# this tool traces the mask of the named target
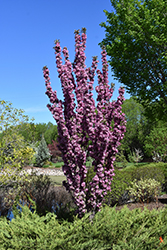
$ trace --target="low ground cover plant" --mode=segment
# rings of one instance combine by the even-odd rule
[[[0,249],[4,250],[9,249],[19,250],[26,249],[47,249],[58,250],[62,249],[71,250],[101,250],[120,249],[131,250],[166,249],[167,245],[167,209],[149,211],[146,207],[143,211],[140,209],[136,209],[131,211],[125,206],[122,210],[118,211],[114,208],[111,208],[107,206],[103,207],[102,210],[97,213],[94,218],[90,221],[89,214],[87,214],[81,219],[75,217],[73,222],[59,221],[54,214],[48,213],[44,216],[41,217],[37,214],[32,212],[24,205],[22,212],[17,214],[15,219],[9,222],[4,218],[0,218]],[[159,241],[160,236],[163,241]]]

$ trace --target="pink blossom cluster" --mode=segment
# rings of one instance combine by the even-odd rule
[[[115,156],[118,151],[117,149],[124,136],[126,129],[125,115],[121,111],[121,106],[124,100],[124,90],[121,86],[119,90],[119,96],[117,101],[110,101],[113,93],[114,87],[108,85],[108,66],[105,48],[102,49],[102,72],[97,69],[97,57],[93,57],[92,64],[88,69],[85,64],[86,56],[85,57],[86,40],[87,38],[85,29],[82,29],[82,34],[80,35],[78,29],[75,33],[75,59],[73,64],[69,59],[69,53],[66,47],[62,50],[64,57],[64,65],[62,61],[60,42],[56,39],[55,44],[56,65],[63,91],[64,101],[57,99],[57,92],[52,90],[48,68],[45,66],[43,70],[46,86],[46,91],[51,103],[47,105],[57,123],[59,136],[59,148],[62,153],[64,163],[63,170],[67,180],[62,183],[71,194],[78,208],[77,212],[81,218],[84,213],[91,211],[96,212],[100,210],[102,203],[107,192],[111,190],[111,182],[114,175],[114,171],[113,164],[115,160]],[[93,160],[92,165],[94,168],[95,175],[89,184],[86,183],[85,179],[87,175],[86,160],[89,155]],[[94,79],[96,72],[98,77],[98,86],[95,88],[97,93],[97,104],[96,106],[92,94]]]

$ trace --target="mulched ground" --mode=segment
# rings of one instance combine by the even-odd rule
[[[150,210],[154,209],[159,210],[166,207],[167,205],[167,194],[162,195],[164,196],[159,197],[158,202],[151,202],[147,204],[147,203],[142,204],[138,202],[132,203],[130,203],[126,204],[126,206],[130,209],[128,210],[132,210],[136,208],[141,208],[143,211],[144,206],[145,207]],[[117,206],[116,209],[117,210],[121,210],[125,205],[119,205],[121,206]]]

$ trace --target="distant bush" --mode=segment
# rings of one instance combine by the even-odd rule
[[[135,170],[131,172],[132,176],[132,179],[138,179],[136,180],[147,179],[154,179],[159,182],[161,183],[161,186],[165,181],[165,177],[163,172],[159,167],[155,166],[146,166],[144,167],[140,167],[135,169]]]
[[[167,163],[161,162],[157,162],[159,163],[150,163],[149,166],[151,167],[155,166],[160,169],[163,173],[165,177],[165,180],[163,184],[163,191],[167,192]]]
[[[133,180],[130,187],[128,189],[129,192],[129,196],[136,201],[138,201],[142,203],[147,202],[147,203],[151,201],[155,201],[155,200],[161,192],[161,186],[160,182],[159,182],[154,179],[144,179],[146,180],[140,179],[142,180]]]
[[[105,204],[109,205],[110,206],[114,206],[115,204],[119,205],[125,203],[128,199],[129,198],[128,194],[127,189],[130,184],[132,180],[130,173],[117,170],[114,171],[115,175],[111,183],[111,192],[108,192],[106,196],[105,197]]]
[[[113,179],[111,183],[111,192],[108,192],[106,196],[105,197],[104,203],[110,206],[114,206],[116,204],[121,204],[125,202],[128,198],[126,192],[126,190],[132,181],[131,176],[128,172],[124,173],[123,171],[120,171],[116,169],[114,170],[115,176],[113,176]],[[87,176],[85,180],[86,184],[87,187],[89,188],[88,184],[95,175],[94,168],[92,167],[88,169],[88,171]]]
[[[120,169],[120,165],[122,169],[123,168],[127,167],[128,162],[127,161],[125,156],[123,150],[119,150],[117,154],[116,155],[116,159],[114,163],[114,167],[119,167]]]
[[[44,165],[46,161],[50,159],[50,155],[49,150],[48,148],[45,140],[43,136],[42,139],[38,147],[35,161],[35,166],[39,167],[43,167],[43,165]]]
[[[111,192],[108,192],[106,196],[105,197],[105,204],[111,206],[123,204],[130,199],[128,191],[128,187],[129,187],[131,182],[136,179],[138,181],[142,179],[154,179],[158,182],[160,182],[161,187],[164,192],[165,178],[164,171],[158,166],[150,164],[143,166],[141,164],[141,167],[133,166],[130,168],[124,169],[120,171],[120,170],[115,169],[114,171],[115,175],[111,183]],[[85,180],[87,186],[89,182],[95,175],[93,168],[93,167],[88,169],[88,170],[87,176]]]
[[[154,128],[146,138],[145,141],[145,147],[144,145],[145,150],[149,156],[151,156],[154,160],[155,161],[161,161],[166,162],[167,160],[167,129],[166,124],[165,126]]]
[[[152,163],[147,165],[139,167],[132,167],[128,169],[128,168],[123,171],[130,173],[132,180],[136,179],[138,181],[142,179],[154,179],[159,182],[160,182],[162,190],[165,191],[165,181],[166,183],[164,171],[155,163]]]
[[[1,215],[6,216],[8,212],[13,206],[15,207],[20,204],[27,204],[28,207],[33,207],[35,201],[36,213],[41,216],[45,215],[49,212],[56,212],[59,219],[67,218],[71,219],[71,209],[75,208],[71,195],[66,191],[64,187],[58,187],[54,186],[49,176],[45,175],[36,175],[34,171],[33,173],[26,178],[28,180],[20,181],[19,185],[19,189],[14,189],[5,186],[0,188],[0,207]]]
[[[62,154],[60,150],[58,148],[58,142],[57,142],[53,140],[52,139],[52,144],[48,144],[49,151],[51,156],[51,161],[55,162],[59,161],[57,162],[60,162],[60,157],[62,162],[62,157],[61,159]]]

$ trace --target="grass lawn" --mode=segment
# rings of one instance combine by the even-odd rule
[[[131,169],[129,168],[139,167],[150,164],[150,162],[146,162],[138,163],[137,164],[128,162],[126,165],[125,169]],[[122,163],[123,162],[116,162],[117,168],[123,168]]]
[[[57,168],[61,168],[63,166],[64,162],[56,162],[58,163],[53,163],[50,165],[44,165],[43,168],[54,168],[52,169]]]
[[[54,184],[54,185],[58,186],[62,185],[62,181],[66,180],[66,177],[64,176],[49,176],[52,181]],[[148,164],[150,163],[139,163],[135,165],[134,163],[127,163],[127,167],[125,169],[129,170],[130,169],[135,167],[133,166],[140,167]],[[63,162],[59,162],[57,163],[53,163],[52,166],[45,165],[47,166],[44,167],[48,168],[47,167],[55,169],[53,168],[61,168],[63,166]],[[122,167],[122,163],[120,162],[118,163],[117,164],[118,169],[120,166],[120,168]],[[91,166],[91,162],[86,162],[86,166],[89,167]]]
[[[62,185],[62,181],[67,179],[66,178],[65,176],[49,176],[49,177],[56,187],[57,186],[61,186]]]

